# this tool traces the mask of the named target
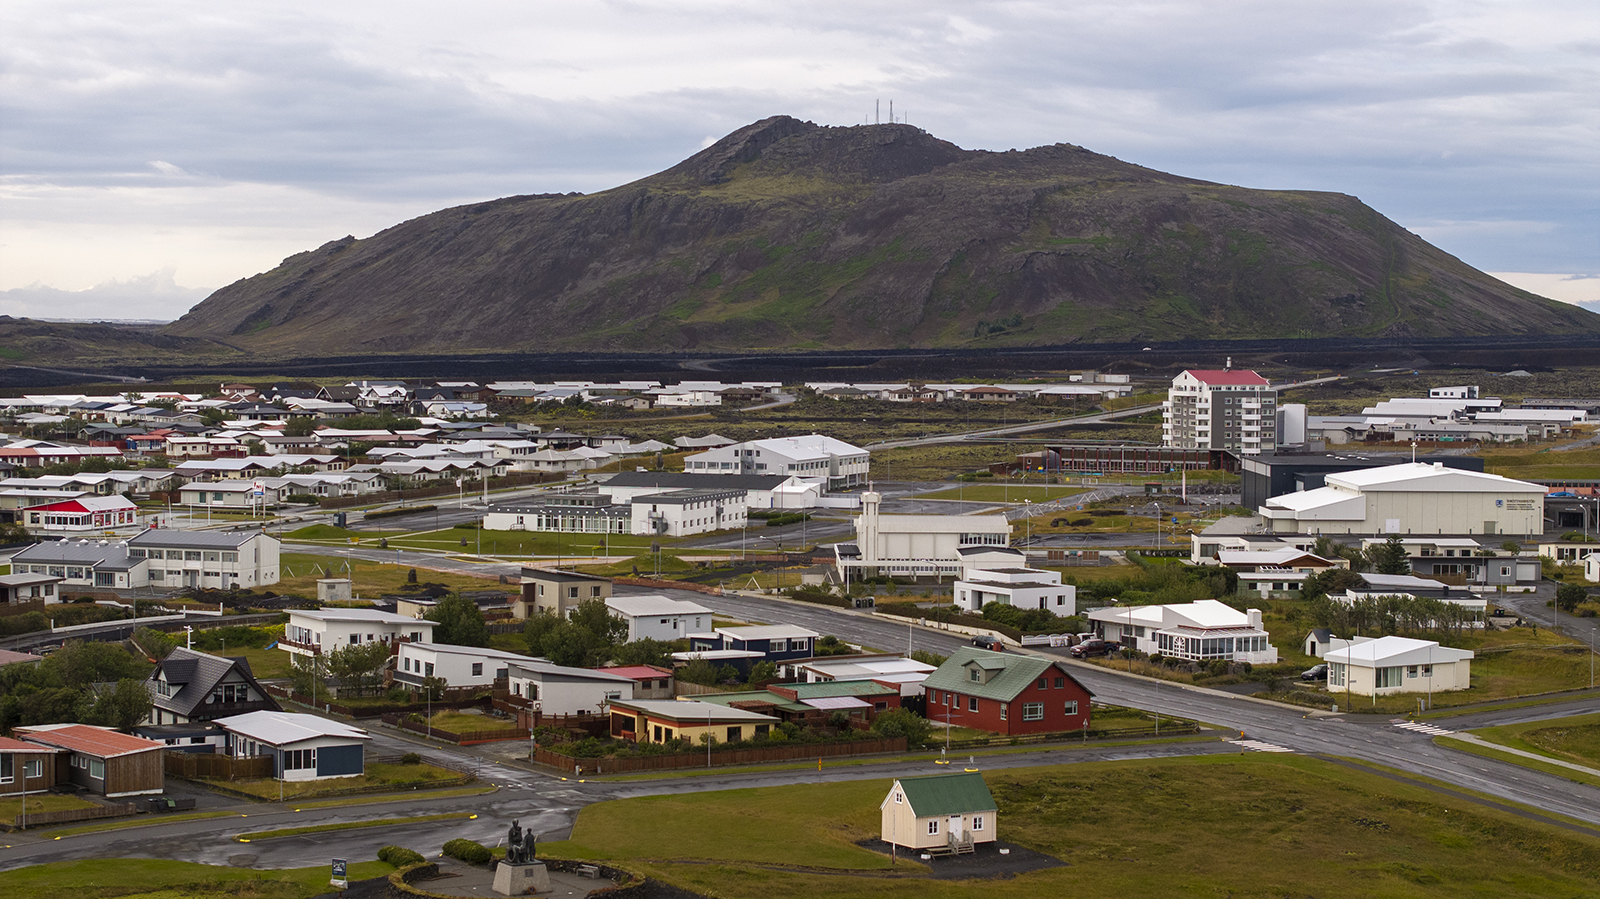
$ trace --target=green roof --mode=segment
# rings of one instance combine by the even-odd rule
[[[773,685],[786,689],[794,690],[799,699],[846,696],[870,696],[897,693],[897,689],[868,680],[837,681],[802,684],[779,684]]]
[[[981,774],[976,772],[964,772],[899,779],[899,784],[917,818],[934,816],[997,810],[997,806]]]
[[[769,692],[762,690],[760,691],[746,691],[726,693],[703,694],[695,697],[699,701],[731,707],[734,702],[756,702],[767,703],[777,708],[793,712],[809,712],[815,710],[811,707]]]
[[[1001,653],[970,647],[964,647],[955,651],[937,670],[930,674],[923,684],[925,690],[939,690],[1008,703],[1053,668],[1082,687],[1064,668],[1058,668],[1058,660],[1014,653]],[[970,680],[970,671],[973,667],[989,672],[987,683]]]

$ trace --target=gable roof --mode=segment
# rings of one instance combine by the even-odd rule
[[[1325,661],[1346,663],[1358,667],[1373,667],[1447,663],[1473,659],[1475,655],[1472,651],[1440,646],[1437,642],[1390,635],[1329,652],[1324,657]]]
[[[914,815],[919,818],[983,811],[997,811],[997,805],[981,774],[975,771],[898,779],[896,785],[911,806]]]
[[[371,738],[367,731],[314,715],[276,711],[256,711],[217,720],[216,724],[231,732],[240,734],[263,743],[280,746],[317,738],[328,737],[367,740]]]
[[[14,733],[31,742],[60,748],[108,759],[148,751],[165,749],[164,744],[117,732],[106,728],[81,724],[57,724],[14,728]]]
[[[1186,370],[1186,373],[1205,384],[1217,386],[1268,386],[1270,382],[1255,371],[1245,370]]]
[[[972,647],[964,647],[957,650],[923,682],[924,689],[941,690],[1008,703],[1049,671],[1068,678],[1088,695],[1094,695],[1057,660],[1014,653],[999,653]],[[992,672],[986,683],[972,681],[967,672],[970,664]]]
[[[165,673],[167,683],[183,686],[169,696],[162,696],[152,690],[152,705],[190,717],[199,706],[207,701],[214,687],[235,671],[264,698],[265,702],[277,707],[276,700],[266,693],[253,676],[247,660],[240,658],[221,657],[179,646],[174,648],[165,659],[158,662],[147,683],[153,686],[159,674]]]

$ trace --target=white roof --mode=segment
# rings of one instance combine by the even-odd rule
[[[936,670],[936,666],[907,658],[848,660],[831,661],[825,659],[806,663],[803,667],[814,672],[839,680],[882,678],[892,675],[897,682],[910,677],[918,680]]]
[[[816,632],[796,625],[758,625],[754,626],[743,626],[714,628],[716,633],[728,637],[743,640],[756,640],[778,638],[816,638],[821,635]]]
[[[435,622],[425,619],[418,619],[373,609],[333,608],[326,608],[318,610],[289,610],[291,617],[300,617],[323,621],[346,621],[394,624],[417,625],[433,628]]]
[[[1402,590],[1437,590],[1444,589],[1447,585],[1439,581],[1410,575],[1393,575],[1377,573],[1362,573],[1362,578],[1367,583],[1369,588],[1366,592],[1391,589]]]
[[[613,596],[606,599],[606,606],[621,615],[629,617],[644,617],[678,615],[706,615],[713,614],[711,610],[690,601],[676,600],[660,595],[650,594],[646,595]]]
[[[935,534],[992,533],[1003,533],[1009,536],[1011,529],[1009,521],[1004,515],[949,515],[879,514],[877,518],[879,533],[931,533]],[[1006,549],[1001,546],[985,547],[985,549]]]
[[[693,700],[624,700],[612,702],[613,707],[620,706],[691,723],[695,720],[773,722],[779,720],[771,716],[719,704]]]
[[[1476,656],[1472,651],[1442,647],[1437,642],[1396,636],[1386,636],[1325,653],[1325,661],[1346,663],[1360,667],[1370,667],[1446,663],[1472,659]]]
[[[1219,561],[1223,566],[1236,565],[1256,565],[1267,566],[1278,565],[1308,556],[1331,565],[1331,561],[1293,547],[1283,547],[1269,550],[1222,550],[1216,554]]]
[[[276,746],[282,746],[307,740],[328,737],[362,740],[372,739],[367,731],[314,715],[264,710],[218,719],[215,723],[227,730],[258,741]]]
[[[511,661],[509,666],[524,676],[535,675],[541,678],[548,676],[556,676],[584,680],[611,682],[635,683],[634,679],[591,669],[563,666],[541,659],[524,657]]]
[[[1363,496],[1333,487],[1327,486],[1307,491],[1290,493],[1268,499],[1261,508],[1269,513],[1274,510],[1292,512],[1300,520],[1359,520],[1365,518],[1366,504]]]
[[[1543,486],[1482,472],[1468,471],[1444,467],[1442,463],[1418,463],[1400,463],[1376,468],[1326,474],[1325,483],[1363,491],[1385,491],[1470,492],[1487,491],[1536,493],[1542,496],[1548,490]]]
[[[405,655],[421,651],[437,655],[446,654],[488,659],[500,659],[519,662],[536,661],[534,657],[523,654],[489,648],[437,643],[401,643],[399,653]]]
[[[1246,628],[1250,627],[1248,615],[1215,599],[1183,604],[1111,607],[1092,611],[1088,615],[1092,620],[1114,623],[1127,623],[1131,620],[1133,625],[1160,628],[1186,627],[1204,630],[1227,628]]]

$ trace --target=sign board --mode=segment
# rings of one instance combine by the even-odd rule
[[[257,497],[264,497],[265,487],[264,482],[258,480],[253,482],[252,489],[253,495]]]
[[[332,875],[330,884],[336,888],[340,889],[344,889],[348,888],[347,874],[347,860],[339,858],[332,858]]]

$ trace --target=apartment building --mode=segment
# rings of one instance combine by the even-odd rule
[[[1242,455],[1271,454],[1277,445],[1277,393],[1266,378],[1253,371],[1211,370],[1186,370],[1173,379],[1168,398],[1163,405],[1163,446],[1176,448],[1229,450]]]

